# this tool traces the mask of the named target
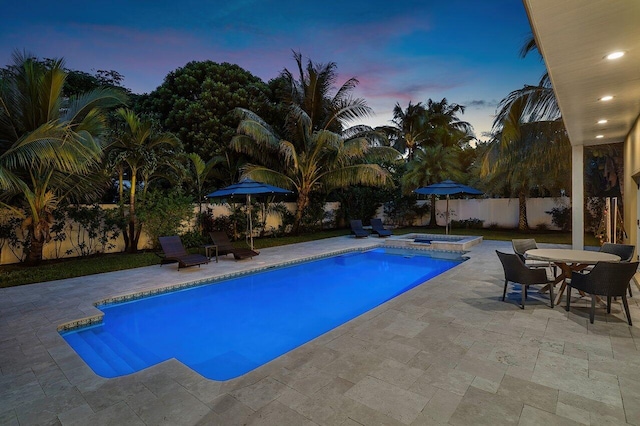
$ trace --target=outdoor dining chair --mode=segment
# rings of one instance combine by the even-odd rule
[[[548,279],[546,270],[538,268],[531,268],[525,265],[521,258],[516,254],[503,253],[495,250],[503,266],[505,277],[504,289],[502,299],[504,302],[506,295],[508,282],[520,284],[522,289],[521,300],[521,309],[524,309],[525,301],[527,297],[527,290],[530,285],[543,285],[554,283]],[[549,285],[550,297],[550,307],[554,307],[553,285]]]
[[[607,313],[611,313],[611,298],[618,296],[622,297],[622,302],[630,327],[632,324],[626,294],[627,289],[630,281],[636,272],[638,267],[638,262],[629,263],[625,262],[616,263],[612,262],[598,262],[589,273],[584,274],[577,272],[572,273],[571,280],[567,282],[566,311],[570,311],[571,288],[575,289],[591,295],[590,324],[594,322],[596,296],[607,296]]]
[[[528,267],[539,268],[551,268],[555,277],[557,274],[556,266],[548,262],[543,262],[531,260],[526,259],[525,252],[532,249],[538,249],[535,239],[512,239],[512,246],[515,254],[517,254],[520,258]]]
[[[611,243],[604,243],[600,248],[600,252],[618,255],[621,259],[620,262],[631,262],[635,249],[634,245],[619,244]],[[628,288],[629,297],[632,297],[631,283],[629,283]]]

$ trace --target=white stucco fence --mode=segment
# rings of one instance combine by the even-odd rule
[[[450,220],[481,219],[484,227],[496,226],[502,228],[516,228],[518,224],[518,199],[453,199],[449,201]],[[551,216],[545,212],[559,206],[570,206],[570,200],[567,196],[560,198],[532,198],[527,200],[527,213],[529,226],[534,229],[540,225],[544,225],[548,229],[559,229],[551,224]],[[446,200],[438,200],[436,204],[437,224],[441,226],[445,225]],[[202,209],[211,207],[214,217],[231,214],[227,205],[213,204],[205,204]],[[18,260],[6,245],[0,253],[0,264],[16,263]],[[56,248],[52,242],[44,246],[43,254],[45,259],[55,258]],[[58,244],[57,253],[63,253],[71,247],[70,240],[76,239],[76,235],[68,235],[68,239]],[[278,227],[281,223],[280,216],[270,215],[267,219],[267,230]],[[115,247],[107,252],[120,252],[124,250],[124,242],[121,235],[114,243]],[[430,216],[428,214],[416,220],[414,224],[420,226],[428,224]],[[149,248],[148,237],[143,233],[140,239],[139,248]],[[335,211],[339,206],[339,202],[325,204],[325,210],[329,212]],[[287,203],[287,207],[291,212],[295,212],[295,203]],[[378,216],[386,222],[382,206],[378,211]],[[105,205],[102,208],[112,208],[115,206]],[[427,203],[427,200],[420,200],[419,204]],[[73,254],[68,256],[64,255],[58,257],[73,257]],[[197,212],[197,205],[193,208]],[[184,225],[189,228],[189,223]]]
[[[500,228],[514,228],[518,227],[519,209],[518,198],[508,199],[449,199],[450,220],[459,220],[478,219],[483,220],[483,227],[496,226]],[[529,226],[534,229],[540,225],[544,225],[549,229],[555,230],[559,229],[552,224],[551,215],[546,213],[555,207],[570,207],[570,197],[561,197],[557,198],[527,198],[527,216]],[[437,220],[438,225],[445,226],[446,200],[438,200],[436,204]],[[428,223],[429,217],[422,219],[427,221],[423,224]]]

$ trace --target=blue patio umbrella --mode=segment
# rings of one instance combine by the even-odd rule
[[[446,195],[446,224],[445,231],[448,235],[449,225],[449,196],[457,194],[476,195],[481,195],[483,192],[472,187],[455,182],[451,180],[445,180],[445,181],[419,188],[413,191],[418,194],[429,195]]]
[[[208,198],[228,198],[232,200],[238,199],[241,200],[246,200],[247,206],[250,206],[252,195],[273,195],[280,194],[284,195],[288,194],[292,194],[292,191],[270,185],[247,178],[246,178],[236,183],[221,189],[215,191],[207,195]],[[249,208],[247,211],[249,219],[249,232],[251,249],[253,250],[252,224],[250,210]]]

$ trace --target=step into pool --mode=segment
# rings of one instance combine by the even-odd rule
[[[61,333],[64,338],[93,370],[98,375],[109,378],[130,374],[174,357],[206,378],[214,380],[228,380],[242,375],[456,266],[463,261],[431,258],[420,251],[378,248],[370,251],[349,253],[274,269],[124,303],[98,306],[105,313],[102,323]]]

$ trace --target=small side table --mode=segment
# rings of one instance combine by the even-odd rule
[[[211,259],[212,255],[211,254],[212,249],[215,249],[215,253],[216,263],[218,263],[218,246],[214,244],[207,244],[203,246],[205,250],[205,256],[210,259]]]

